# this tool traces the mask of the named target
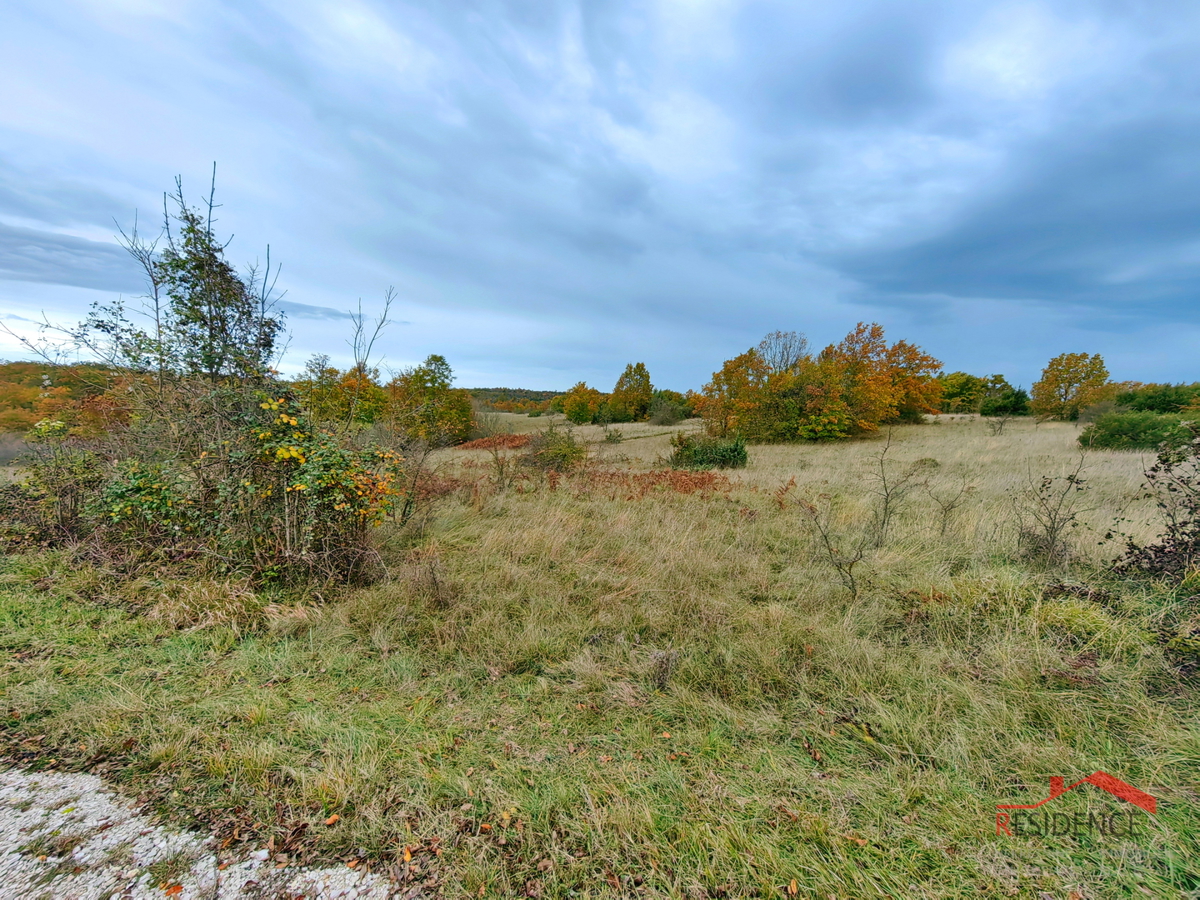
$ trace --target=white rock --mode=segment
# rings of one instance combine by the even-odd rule
[[[311,900],[349,899],[386,900],[390,884],[380,876],[344,869],[309,870],[273,868],[267,850],[260,849],[218,871],[212,838],[167,828],[136,812],[132,804],[108,791],[96,776],[77,774],[35,774],[13,769],[0,773],[0,900],[20,900],[48,896],[57,900],[102,900],[117,890],[130,900],[161,900],[162,892],[145,868],[161,860],[179,856],[192,858],[191,868],[182,879],[178,900],[248,900],[280,891],[302,893]],[[44,862],[19,849],[42,839],[78,841],[69,857],[73,866],[45,881],[49,869],[63,860],[53,855]],[[136,868],[127,868],[131,859]]]

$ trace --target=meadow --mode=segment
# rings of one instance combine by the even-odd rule
[[[1078,451],[1076,424],[1012,420],[999,435],[976,416],[894,428],[870,439],[834,444],[752,446],[745,470],[690,472],[664,468],[671,435],[699,424],[575,428],[590,457],[581,469],[560,476],[520,465],[520,450],[445,449],[431,456],[430,498],[407,523],[387,522],[373,533],[386,578],[364,588],[270,588],[165,568],[126,579],[78,548],[6,556],[0,570],[0,639],[8,656],[0,682],[7,756],[31,768],[90,769],[179,823],[213,831],[229,853],[266,846],[282,866],[335,860],[388,873],[416,897],[908,897],[1189,897],[1200,889],[1200,723],[1195,664],[1171,651],[1163,637],[1200,624],[1200,576],[1174,585],[1110,574],[1121,543],[1104,538],[1113,524],[1144,541],[1160,527],[1139,486],[1152,454]],[[995,805],[1043,800],[1051,775],[1073,782],[1101,769],[1159,798],[1133,837],[997,835]],[[1090,788],[1057,799],[1062,813],[1115,808],[1116,801]],[[493,413],[492,432],[544,430],[548,419]]]

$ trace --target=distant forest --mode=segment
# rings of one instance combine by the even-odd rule
[[[44,362],[15,361],[0,363],[0,434],[25,433],[39,420],[54,416],[65,406],[77,401],[106,383],[109,367],[86,364],[56,365]],[[503,387],[467,389],[471,398],[484,407],[505,412],[527,412],[549,409],[552,400],[563,395],[562,391],[533,390]]]
[[[528,412],[538,410],[548,410],[553,399],[566,393],[559,391],[543,391],[514,388],[496,387],[498,388],[473,388],[467,389],[473,400],[485,406],[499,411],[512,412]]]

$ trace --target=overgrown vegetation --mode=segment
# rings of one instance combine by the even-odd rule
[[[623,442],[620,467],[585,466],[554,477],[519,472],[515,489],[497,490],[475,449],[440,451],[439,472],[460,479],[416,543],[390,523],[377,532],[390,577],[376,585],[330,595],[147,572],[135,580],[68,550],[9,557],[0,580],[0,641],[12,658],[1,676],[9,753],[33,767],[103,765],[111,778],[178,818],[213,829],[231,848],[273,845],[288,863],[353,861],[435,896],[785,896],[854,897],[1125,896],[1143,889],[1166,898],[1194,889],[1196,744],[1200,729],[1188,652],[1197,620],[1195,575],[1177,585],[1105,576],[1105,555],[1088,536],[1126,499],[1139,474],[1134,456],[1091,457],[1066,556],[1052,573],[1021,558],[1021,516],[1008,490],[1036,459],[1069,477],[1078,463],[1071,426],[1016,424],[999,443],[980,425],[895,429],[890,443],[753,448],[749,467],[732,475],[651,469],[668,437]],[[997,837],[994,804],[1042,800],[1049,774],[1081,777],[1101,769],[1158,796],[1159,814],[1146,817],[1141,856],[1089,840]],[[866,536],[847,591],[803,505],[817,504],[832,548],[845,555]],[[1057,802],[1070,815],[1107,801],[1076,791]],[[1130,526],[1145,540],[1159,529],[1135,507]],[[891,495],[886,534],[879,538],[883,478]],[[602,431],[591,425],[573,439],[600,442]],[[977,489],[953,501],[967,476]]]
[[[1156,461],[1145,473],[1146,497],[1154,502],[1162,530],[1154,540],[1142,544],[1126,534],[1126,552],[1118,567],[1122,573],[1141,572],[1182,581],[1191,576],[1200,566],[1200,431],[1194,425],[1187,429],[1190,440],[1183,442],[1166,442],[1160,451]]]
[[[1191,433],[1185,425],[1185,417],[1178,414],[1166,414],[1144,411],[1140,412],[1111,412],[1099,416],[1080,432],[1079,442],[1082,447],[1094,449],[1131,450],[1156,450],[1165,445],[1178,447],[1190,441]]]
[[[294,391],[279,383],[271,366],[283,324],[274,307],[270,268],[239,275],[225,259],[225,247],[212,230],[212,197],[204,209],[188,206],[178,185],[160,238],[149,242],[135,231],[125,237],[126,247],[146,273],[147,293],[141,310],[131,313],[121,303],[95,307],[86,321],[65,335],[75,347],[105,361],[105,380],[94,383],[85,402],[63,409],[61,418],[41,420],[29,434],[35,448],[26,477],[10,490],[14,515],[2,530],[8,540],[52,546],[86,541],[95,551],[131,566],[162,565],[171,560],[198,560],[214,571],[266,581],[293,581],[297,579],[362,580],[375,574],[376,562],[365,532],[382,521],[396,502],[400,457],[387,447],[354,440],[352,432],[317,421],[314,405],[303,406]]]
[[[1116,394],[1115,399],[1118,404],[1136,412],[1177,413],[1189,409],[1200,409],[1200,382],[1190,384],[1133,384],[1126,386]]]
[[[729,437],[718,437],[679,433],[671,439],[672,452],[668,460],[670,466],[681,469],[742,468],[747,465],[748,457],[745,441],[739,436]]]
[[[1200,888],[1196,792],[1200,737],[1200,435],[1163,443],[1147,472],[1132,454],[1083,454],[1071,424],[1022,421],[1027,398],[1001,378],[935,377],[941,363],[866,323],[817,355],[797,333],[779,331],[725,365],[700,396],[653,389],[646,365],[631,362],[608,396],[583,384],[547,402],[572,424],[474,409],[437,354],[382,384],[371,350],[386,321],[355,317],[348,370],[318,356],[295,383],[271,370],[280,329],[267,269],[238,274],[226,262],[207,208],[189,208],[180,190],[160,241],[125,237],[149,284],[141,319],[118,305],[100,308],[69,338],[103,361],[86,390],[34,424],[20,477],[0,488],[0,642],[10,657],[0,676],[7,756],[31,768],[94,767],[173,818],[214,830],[224,849],[269,848],[280,865],[336,860],[389,874],[410,897],[1046,897],[1186,896]],[[1112,846],[1089,837],[997,835],[995,804],[1043,800],[1050,777],[1077,777],[1109,771],[1159,798],[1140,842]],[[1071,419],[1116,393],[1098,356],[1070,354],[1052,360],[1033,392],[1039,418]],[[987,420],[909,428],[949,397],[955,410],[990,410]],[[1087,817],[1083,791],[1058,799],[1056,812]],[[1120,516],[1122,557],[1101,539]],[[1099,415],[1090,434],[1115,430]]]
[[[808,351],[807,339],[794,332],[771,333],[757,346],[726,362],[693,401],[711,436],[739,435],[749,442],[835,441],[876,431],[885,422],[919,422],[924,414],[936,411],[943,385],[935,376],[942,364],[905,340],[888,345],[880,325],[861,323],[840,342],[814,355]]]

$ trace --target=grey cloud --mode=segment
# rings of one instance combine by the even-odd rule
[[[353,316],[348,312],[340,311],[329,307],[309,305],[285,300],[279,300],[276,305],[287,317],[316,320],[352,320]]]
[[[758,126],[768,131],[788,131],[824,123],[860,125],[910,116],[929,106],[936,97],[929,75],[934,62],[931,51],[940,41],[941,21],[947,14],[946,4],[898,4],[883,2],[861,2],[852,6],[830,6],[820,11],[810,5],[763,3],[749,3],[739,13],[736,29],[742,50],[735,72],[722,81],[735,91],[738,105],[757,114]]]
[[[6,160],[0,158],[0,213],[59,226],[81,223],[112,222],[115,215],[122,211],[122,202],[107,192],[86,184],[80,184],[72,179],[39,177],[36,173],[20,169]]]
[[[1144,314],[1200,322],[1200,311],[1195,302],[1200,275],[1200,178],[1186,177],[1200,134],[1200,125],[1151,119],[1074,134],[1069,141],[1029,148],[1030,167],[1005,190],[968,209],[941,234],[915,244],[845,256],[836,261],[856,277],[880,291],[941,293],[946,296],[1037,299],[1052,303],[1087,302],[1097,306],[1137,304]]]
[[[1072,310],[1076,338],[1089,339],[1088,326],[1115,329],[1131,303],[1165,326],[1197,323],[1200,193],[1193,160],[1200,131],[1199,14],[1183,9],[1076,0],[801,3],[757,2],[655,8],[622,0],[383,3],[320,7],[320,14],[285,3],[212,3],[196,18],[105,29],[80,16],[20,0],[54,26],[37,33],[79,66],[65,75],[16,58],[21,34],[0,45],[49,96],[101,84],[95,96],[115,125],[80,135],[61,173],[27,179],[41,137],[31,131],[16,144],[35,148],[0,173],[0,213],[46,224],[46,230],[0,229],[0,274],[10,278],[128,291],[139,288],[119,249],[52,233],[75,223],[99,226],[157,194],[176,170],[198,180],[217,157],[223,221],[245,247],[269,242],[285,263],[286,287],[312,304],[284,304],[307,346],[319,346],[341,305],[401,283],[408,329],[392,345],[406,359],[440,351],[501,383],[517,372],[564,386],[644,354],[658,382],[687,387],[771,328],[800,328],[820,343],[840,337],[857,318],[877,315],[902,337],[953,346],[965,322],[976,307],[1032,321],[1032,310]],[[999,82],[981,87],[946,77],[947,58],[1023,16],[1046,23],[1046,43],[996,50]],[[713,17],[687,50],[673,44],[688,17]],[[1022,362],[1060,350],[1059,334],[1033,338]],[[1054,56],[1079,31],[1090,44],[1064,64]],[[337,31],[358,13],[376,18],[363,33]],[[1187,361],[1166,361],[1157,377],[1186,377]],[[125,111],[140,99],[155,116]]]
[[[136,268],[126,253],[118,246],[45,231],[16,227],[0,223],[0,279],[49,283],[122,292],[137,292],[143,287]]]

